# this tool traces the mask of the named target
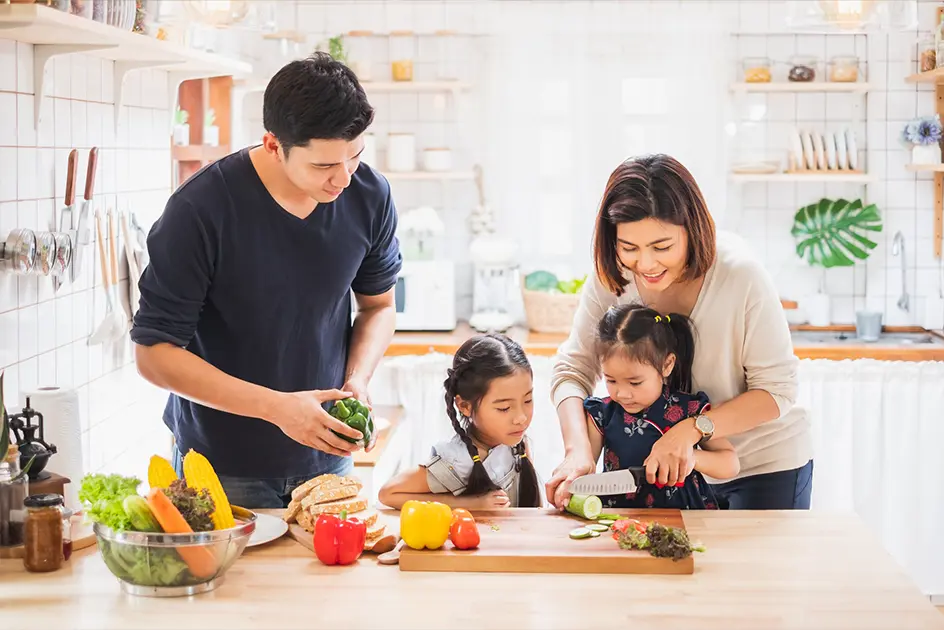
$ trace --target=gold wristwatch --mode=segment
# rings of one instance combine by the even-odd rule
[[[700,446],[712,438],[714,431],[714,423],[708,416],[701,414],[695,417],[694,425],[696,429],[702,436],[696,445]]]

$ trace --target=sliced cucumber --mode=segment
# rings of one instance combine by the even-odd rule
[[[604,519],[598,519],[596,522],[600,525],[605,526],[608,528],[614,524],[616,520]]]
[[[599,531],[591,531],[590,537],[598,537],[601,535]]]
[[[602,513],[602,501],[596,495],[572,495],[566,509],[570,513],[585,519],[594,520]]]
[[[622,517],[618,514],[602,513],[596,518],[600,519],[614,521],[618,520]]]
[[[592,536],[594,532],[584,527],[580,527],[570,531],[569,537],[573,539],[584,539]]]
[[[594,532],[604,532],[609,530],[609,527],[602,524],[596,523],[595,523],[584,526],[588,529]]]

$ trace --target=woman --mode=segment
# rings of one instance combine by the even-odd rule
[[[552,378],[552,398],[559,415],[566,456],[546,485],[547,499],[561,509],[567,501],[572,480],[595,471],[582,403],[600,377],[600,365],[594,350],[594,328],[611,305],[638,301],[664,314],[680,312],[693,320],[697,335],[693,369],[694,389],[705,391],[713,405],[706,413],[679,421],[657,441],[646,463],[648,481],[672,485],[688,476],[694,466],[694,446],[713,437],[729,439],[739,455],[741,473],[733,480],[713,486],[722,506],[731,509],[809,509],[812,486],[812,439],[806,410],[795,405],[798,361],[776,288],[763,266],[751,255],[745,244],[731,235],[716,236],[714,223],[696,181],[685,167],[667,155],[656,155],[625,161],[610,176],[597,217],[594,240],[594,273],[584,286],[571,334],[559,350]]]

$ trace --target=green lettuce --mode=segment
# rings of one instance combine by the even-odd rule
[[[78,495],[79,499],[85,506],[85,511],[88,519],[101,524],[117,532],[133,529],[131,521],[123,506],[123,502],[126,497],[137,494],[137,489],[141,482],[138,478],[111,474],[88,474],[83,477]]]

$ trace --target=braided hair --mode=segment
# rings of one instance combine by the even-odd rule
[[[628,304],[611,307],[598,323],[597,342],[599,356],[603,361],[618,351],[630,359],[653,366],[661,375],[669,354],[675,354],[675,365],[667,383],[672,392],[691,392],[693,384],[692,369],[694,358],[694,329],[690,319],[678,313],[663,315],[652,309],[639,304]]]
[[[477,408],[494,379],[509,376],[520,370],[532,373],[531,366],[522,347],[506,336],[499,334],[476,335],[466,341],[456,352],[444,383],[446,410],[456,433],[465,445],[473,462],[472,472],[463,495],[478,495],[499,489],[491,480],[471,436],[471,419],[460,414],[456,407],[456,398],[469,403],[473,410]],[[519,476],[518,507],[540,507],[542,503],[536,472],[526,452],[524,439],[514,447],[515,463]]]

